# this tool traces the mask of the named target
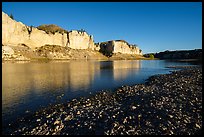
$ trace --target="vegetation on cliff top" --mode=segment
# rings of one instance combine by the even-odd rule
[[[39,30],[42,30],[49,34],[50,33],[55,34],[56,32],[63,33],[67,33],[68,31],[63,29],[63,28],[60,27],[56,25],[52,24],[48,25],[41,25],[37,27]]]
[[[10,18],[14,20],[14,18],[12,14],[12,12],[9,16]]]

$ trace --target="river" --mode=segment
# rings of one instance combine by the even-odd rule
[[[144,83],[146,79],[150,76],[157,74],[163,74],[168,73],[174,69],[170,68],[166,68],[167,66],[178,65],[191,65],[190,63],[184,62],[176,62],[161,60],[129,60],[107,61],[62,61],[40,62],[14,62],[16,63],[8,62],[2,63],[2,123],[4,127],[10,122],[25,115],[29,114],[39,109],[47,106],[53,104],[61,103],[78,97],[87,96],[91,95],[102,90],[113,90],[124,85],[132,85],[140,83]]]

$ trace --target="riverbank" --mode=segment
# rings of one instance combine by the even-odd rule
[[[145,84],[138,84],[134,86],[124,86],[113,92],[105,91],[92,95],[86,98],[79,98],[63,104],[59,104],[42,109],[32,115],[29,115],[9,125],[8,128],[3,128],[3,134],[18,134],[45,135],[43,134],[52,135],[62,135],[71,134],[76,135],[80,134],[85,135],[120,135],[124,134],[133,135],[169,135],[173,134],[180,135],[194,135],[201,134],[202,126],[202,67],[191,67],[179,71],[175,71],[170,74],[151,76]]]
[[[24,44],[17,46],[2,46],[2,61],[40,61],[59,60],[131,60],[144,59],[148,59],[150,58],[146,58],[141,55],[132,54],[128,54],[114,53],[112,57],[108,57],[104,55],[100,52],[96,50],[84,49],[73,49],[56,45],[47,45],[43,46],[33,49],[30,48]]]

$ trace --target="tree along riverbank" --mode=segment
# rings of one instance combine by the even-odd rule
[[[202,61],[202,49],[195,49],[193,50],[179,50],[171,51],[167,50],[163,52],[156,53],[152,53],[144,54],[145,57],[150,57],[148,56],[152,55],[156,58],[163,59],[178,59],[183,60],[187,59],[185,60],[192,59],[196,59],[200,61]]]
[[[96,135],[173,135],[171,134],[180,135],[200,135],[202,131],[202,67],[182,67],[182,70],[176,70],[168,74],[156,75],[149,78],[145,84],[139,84],[132,86],[123,86],[115,91],[114,92],[106,91],[102,91],[86,98],[82,97],[63,104],[59,104],[42,109],[35,113],[9,124],[7,128],[3,128],[3,134],[13,134],[49,135]]]

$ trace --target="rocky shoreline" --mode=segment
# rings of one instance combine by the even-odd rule
[[[59,104],[42,109],[32,115],[27,116],[15,122],[9,124],[7,128],[2,128],[3,134],[19,135],[23,134],[24,135],[175,135],[202,135],[202,67],[188,67],[178,71],[171,72],[171,74],[157,75],[150,77],[145,84],[139,84],[132,86],[123,86],[115,91],[114,92],[108,91],[102,91],[86,98],[82,97],[63,104]]]

